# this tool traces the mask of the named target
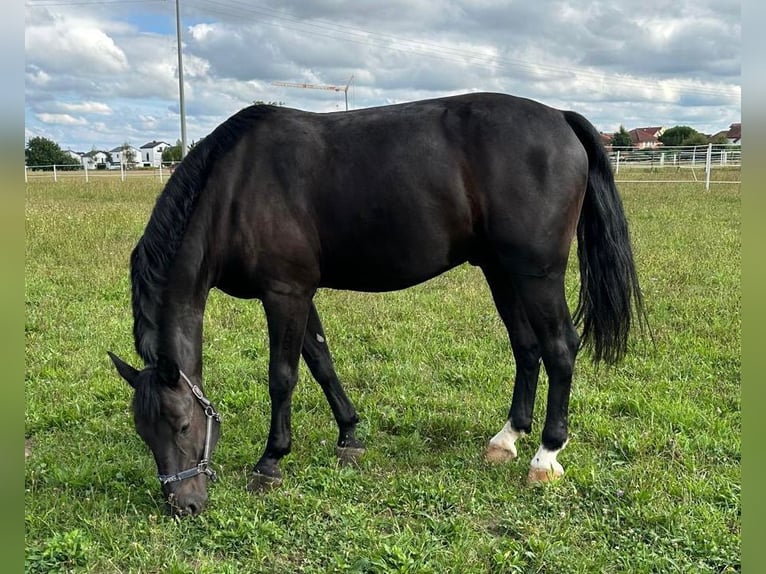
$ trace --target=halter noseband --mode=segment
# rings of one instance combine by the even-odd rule
[[[180,375],[188,385],[193,394],[201,406],[207,419],[205,443],[202,459],[196,466],[171,475],[166,475],[158,474],[158,479],[163,486],[167,484],[184,480],[202,474],[206,474],[214,483],[217,479],[217,474],[209,467],[210,461],[211,435],[213,421],[220,423],[221,419],[219,414],[213,405],[205,396],[201,388],[191,382],[189,378],[181,371],[179,370]]]

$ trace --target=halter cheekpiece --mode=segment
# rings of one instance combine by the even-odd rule
[[[195,397],[201,406],[207,419],[205,444],[202,458],[196,466],[170,475],[166,475],[158,474],[158,478],[163,486],[167,484],[184,480],[202,474],[206,474],[214,483],[217,479],[217,474],[210,467],[210,453],[211,445],[212,425],[214,421],[220,424],[221,420],[220,416],[213,405],[205,396],[201,388],[191,382],[189,378],[181,371],[179,370],[180,375],[187,384]]]

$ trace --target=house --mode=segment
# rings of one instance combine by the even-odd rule
[[[140,147],[139,163],[145,167],[159,167],[162,160],[162,152],[171,146],[167,142],[153,140],[145,144]]]
[[[611,150],[612,148],[613,135],[601,132],[600,133],[601,142],[604,146],[607,150]]]
[[[646,149],[658,147],[663,144],[658,140],[664,131],[664,128],[660,127],[645,127],[632,129],[629,132],[634,149]]]
[[[70,149],[66,150],[65,149],[65,153],[74,159],[81,165],[83,165],[83,157],[84,153],[82,152],[77,152]]]
[[[103,169],[109,161],[109,153],[101,150],[94,150],[82,154],[82,165],[87,169],[96,169],[100,166]]]
[[[711,140],[717,140],[720,136],[724,136],[726,138],[727,144],[732,145],[736,145],[741,146],[741,123],[732,123],[728,130],[724,130],[717,133],[710,137]]]
[[[134,167],[141,161],[141,150],[133,146],[127,145],[123,145],[111,149],[110,152],[112,159],[112,165],[119,167],[121,164],[127,168]]]

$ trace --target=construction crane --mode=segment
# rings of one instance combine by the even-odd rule
[[[345,86],[325,85],[278,81],[273,81],[272,85],[278,86],[311,89],[316,89],[333,91],[338,92],[343,92],[345,97],[345,110],[348,111],[348,89],[354,77],[352,74]]]

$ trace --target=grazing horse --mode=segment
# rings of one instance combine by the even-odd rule
[[[264,453],[254,467],[249,489],[263,490],[281,482],[279,460],[291,450],[291,402],[301,355],[325,394],[340,431],[336,451],[341,458],[356,458],[365,450],[354,434],[359,419],[337,376],[313,297],[319,288],[380,292],[411,287],[466,262],[481,268],[508,334],[517,369],[507,424],[488,443],[486,459],[500,463],[516,457],[516,440],[530,429],[541,360],[549,377],[547,412],[539,449],[530,462],[529,481],[548,480],[564,473],[556,456],[567,443],[568,407],[575,356],[583,345],[590,344],[594,361],[617,362],[625,352],[631,324],[643,320],[642,299],[620,197],[598,131],[581,115],[510,95],[481,93],[335,113],[314,113],[266,105],[249,106],[230,117],[192,149],[170,177],[130,258],[135,347],[145,366],[140,371],[109,352],[120,375],[132,386],[135,427],[154,455],[162,488],[171,514],[198,514],[207,503],[207,479],[216,477],[208,463],[219,434],[220,416],[202,390],[202,325],[208,292],[215,287],[234,297],[261,299],[266,315],[270,348],[268,377],[272,419]],[[564,277],[571,245],[576,234],[580,275],[579,301],[572,317],[565,299]]]

